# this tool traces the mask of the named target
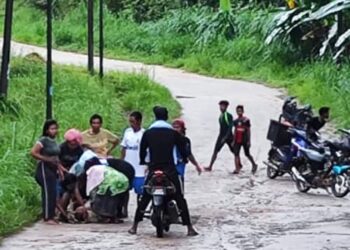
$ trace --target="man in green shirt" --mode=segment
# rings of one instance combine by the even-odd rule
[[[233,145],[232,147],[233,137],[232,129],[233,127],[233,115],[226,111],[229,105],[229,101],[223,100],[219,102],[219,103],[221,114],[219,118],[220,130],[219,135],[216,142],[214,150],[209,167],[205,168],[206,171],[212,171],[212,168],[218,154],[224,145],[227,144],[231,152],[233,153]]]

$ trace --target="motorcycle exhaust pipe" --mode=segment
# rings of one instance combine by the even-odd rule
[[[176,202],[172,200],[168,202],[167,207],[168,212],[171,223],[174,224],[179,222],[179,213],[178,208]]]

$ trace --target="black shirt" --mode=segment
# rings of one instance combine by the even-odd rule
[[[233,117],[230,113],[226,112],[225,112],[221,114],[219,118],[220,130],[220,135],[223,136],[227,136],[232,134],[233,121]]]
[[[325,121],[320,121],[320,118],[318,117],[314,117],[308,122],[307,126],[307,130],[311,132],[316,132],[314,131],[318,132],[326,123]]]
[[[130,184],[133,180],[135,176],[135,171],[132,165],[126,161],[125,160],[110,158],[108,160],[107,158],[108,166],[109,166],[118,171],[122,173],[128,178]]]
[[[146,130],[141,140],[140,147],[140,165],[146,165],[145,159],[147,154],[147,150],[149,150],[150,157],[150,161],[149,166],[151,171],[156,168],[158,169],[169,170],[175,170],[174,153],[174,147],[176,146],[181,156],[181,158],[186,159],[186,150],[184,141],[181,135],[176,131],[172,129],[166,128],[150,128],[152,129]]]
[[[69,148],[67,142],[63,142],[60,146],[60,156],[59,156],[61,163],[66,169],[70,169],[75,162],[77,162],[83,153],[84,152],[81,146],[79,146],[73,149]]]
[[[193,154],[192,153],[191,142],[189,138],[185,136],[181,136],[184,144],[185,146],[186,157],[184,160],[181,156],[178,150],[177,152],[178,162],[183,163],[187,163],[188,161],[188,157]]]

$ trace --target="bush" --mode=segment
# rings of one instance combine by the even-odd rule
[[[146,21],[156,20],[162,17],[170,10],[180,8],[181,4],[180,0],[121,0],[117,1],[113,0],[108,0],[107,3],[108,8],[114,13],[119,14],[123,13],[132,17],[136,22],[140,23]]]
[[[53,3],[53,11],[56,16],[63,16],[71,11],[77,6],[84,1],[82,0],[60,0],[58,1],[52,1]],[[46,10],[47,8],[47,0],[23,0],[29,3],[31,5],[41,10]]]

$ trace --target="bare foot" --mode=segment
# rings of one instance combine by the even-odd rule
[[[133,227],[132,228],[128,230],[128,233],[132,235],[136,235],[137,231],[137,229]]]
[[[187,236],[190,236],[191,237],[199,235],[199,234],[193,227],[189,227],[191,228],[188,228],[188,231]]]
[[[125,222],[121,219],[115,219],[110,222],[116,224],[121,224]]]
[[[52,219],[50,220],[45,221],[43,222],[47,225],[59,225],[59,223]]]
[[[204,171],[209,172],[213,171],[212,170],[212,167],[206,167],[205,166]]]
[[[237,175],[240,173],[240,170],[237,170],[237,169],[233,171],[232,174]]]

